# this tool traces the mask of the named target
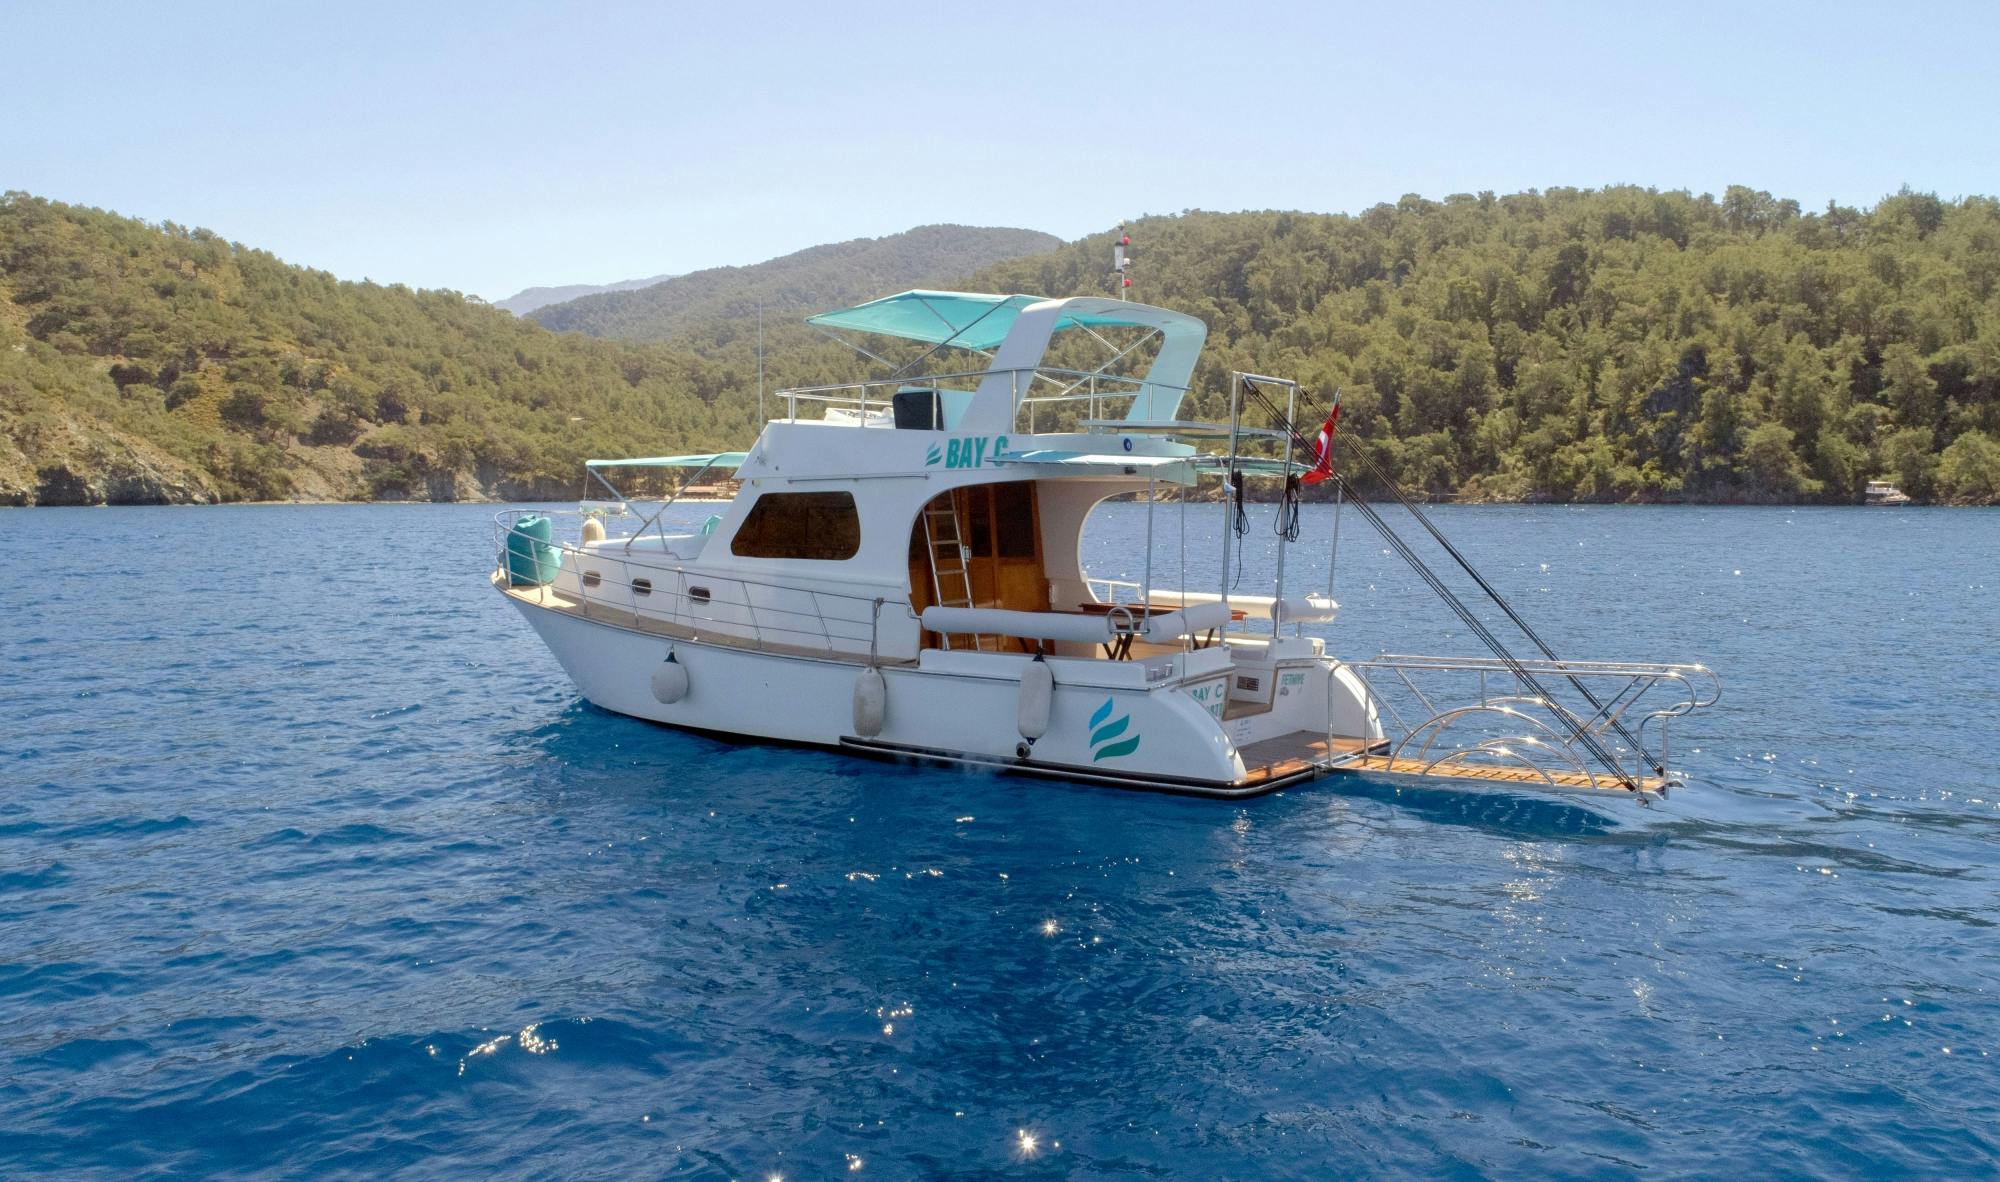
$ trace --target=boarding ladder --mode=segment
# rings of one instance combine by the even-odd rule
[[[974,606],[970,578],[968,553],[964,544],[954,494],[948,494],[926,506],[923,515],[934,604],[938,606],[970,608]],[[939,634],[946,649],[954,646],[953,634]],[[981,638],[975,634],[970,637],[976,650],[984,650]],[[955,591],[948,595],[946,588],[955,585]]]
[[[1617,786],[1636,793],[1648,789],[1647,770],[1665,784],[1665,720],[1714,703],[1721,690],[1712,673],[1698,666],[1627,666],[1623,663],[1563,661],[1357,440],[1337,433],[1332,439],[1346,460],[1331,472],[1340,496],[1364,517],[1387,544],[1493,654],[1491,662],[1418,657],[1386,658],[1362,665],[1396,672],[1408,684],[1410,671],[1456,668],[1481,676],[1480,710],[1518,716],[1522,705],[1547,710],[1559,726],[1543,730],[1594,787],[1599,777],[1585,762],[1603,769]],[[1540,659],[1519,659],[1356,488],[1349,469],[1358,469],[1402,508],[1541,654]],[[1670,679],[1688,690],[1687,700],[1651,715],[1661,726],[1662,747],[1658,756],[1625,724],[1626,711],[1647,686]],[[1232,375],[1232,424],[1244,394],[1282,427],[1289,445],[1311,456],[1315,451],[1288,413],[1261,391],[1257,383],[1279,380],[1238,373]],[[1439,712],[1409,731],[1393,755],[1400,756],[1411,739],[1421,736],[1420,761],[1443,728],[1467,709]],[[1484,678],[1488,672],[1511,676],[1516,692],[1496,700],[1485,693]],[[1561,706],[1548,685],[1565,681],[1589,708],[1582,713]],[[1625,686],[1606,700],[1586,682],[1602,674],[1623,677]],[[1612,733],[1629,745],[1635,767],[1628,772],[1608,744]],[[1508,740],[1517,745],[1551,749],[1542,736]],[[1713,691],[1704,692],[1689,683],[1689,676],[1705,679]]]

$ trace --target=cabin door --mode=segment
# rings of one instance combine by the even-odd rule
[[[1034,612],[1049,611],[1048,589],[1042,550],[1034,481],[1020,481],[962,487],[934,498],[927,511],[949,504],[957,515],[957,526],[966,550],[965,568],[972,606]],[[919,609],[939,601],[933,582],[926,518],[922,513],[914,524],[910,547],[911,602]],[[1011,638],[984,637],[980,646],[989,651],[1029,651],[1032,646]],[[962,591],[956,576],[945,575],[943,591],[947,601]],[[926,643],[936,647],[936,636],[926,633]]]

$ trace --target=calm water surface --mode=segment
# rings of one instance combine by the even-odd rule
[[[871,763],[823,753],[696,738],[584,707],[526,626],[486,586],[488,508],[415,506],[16,511],[0,514],[0,1025],[0,1176],[1166,1178],[1992,1175],[2000,1165],[2000,903],[1994,866],[2000,847],[2000,512],[1898,510],[1449,508],[1437,516],[1565,652],[1701,661],[1723,672],[1724,703],[1676,734],[1676,756],[1697,782],[1659,809],[1600,816],[1557,802],[1336,782],[1236,805]],[[1338,579],[1340,652],[1472,650],[1349,514]],[[1097,574],[1138,574],[1144,508],[1124,505],[1093,519]],[[1189,512],[1190,578],[1213,581],[1217,508]],[[1164,508],[1155,527],[1177,582],[1180,511]],[[1259,517],[1244,587],[1269,570],[1269,520]],[[1301,587],[1325,580],[1324,559],[1294,561]],[[1316,509],[1305,529],[1323,547],[1332,518]]]

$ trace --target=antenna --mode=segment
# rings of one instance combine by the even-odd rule
[[[765,421],[764,327],[764,308],[760,301],[758,308],[758,342],[757,349],[759,400],[759,418],[760,424]]]
[[[1125,300],[1132,283],[1127,274],[1129,262],[1127,251],[1131,241],[1123,223],[1118,230],[1119,237],[1113,248],[1113,274],[1116,280],[1115,289],[1120,300]]]

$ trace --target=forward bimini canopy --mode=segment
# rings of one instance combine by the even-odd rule
[[[1142,304],[1086,297],[1069,300],[1051,300],[1027,294],[1005,295],[923,290],[911,290],[852,307],[821,313],[807,318],[813,325],[889,336],[936,345],[945,344],[988,352],[1002,343],[1023,311],[1039,302],[1101,306],[1065,308],[1052,331],[1083,327],[1159,327],[1159,315],[1187,320],[1193,319]]]
[[[1027,295],[1001,295],[921,290],[911,290],[852,307],[812,315],[807,322],[816,326],[883,335],[935,345],[946,344],[988,352],[1003,340],[1019,312],[1040,298]]]
[[[914,290],[807,318],[816,327],[885,335],[941,347],[951,346],[992,353],[989,373],[956,430],[1005,431],[1011,426],[1016,399],[1027,392],[1016,374],[1040,367],[1054,333],[1068,329],[1110,327],[1152,329],[1160,338],[1159,348],[1125,417],[1138,422],[1174,420],[1206,335],[1205,324],[1193,317],[1152,306],[1099,297],[1042,298],[1034,296]]]

